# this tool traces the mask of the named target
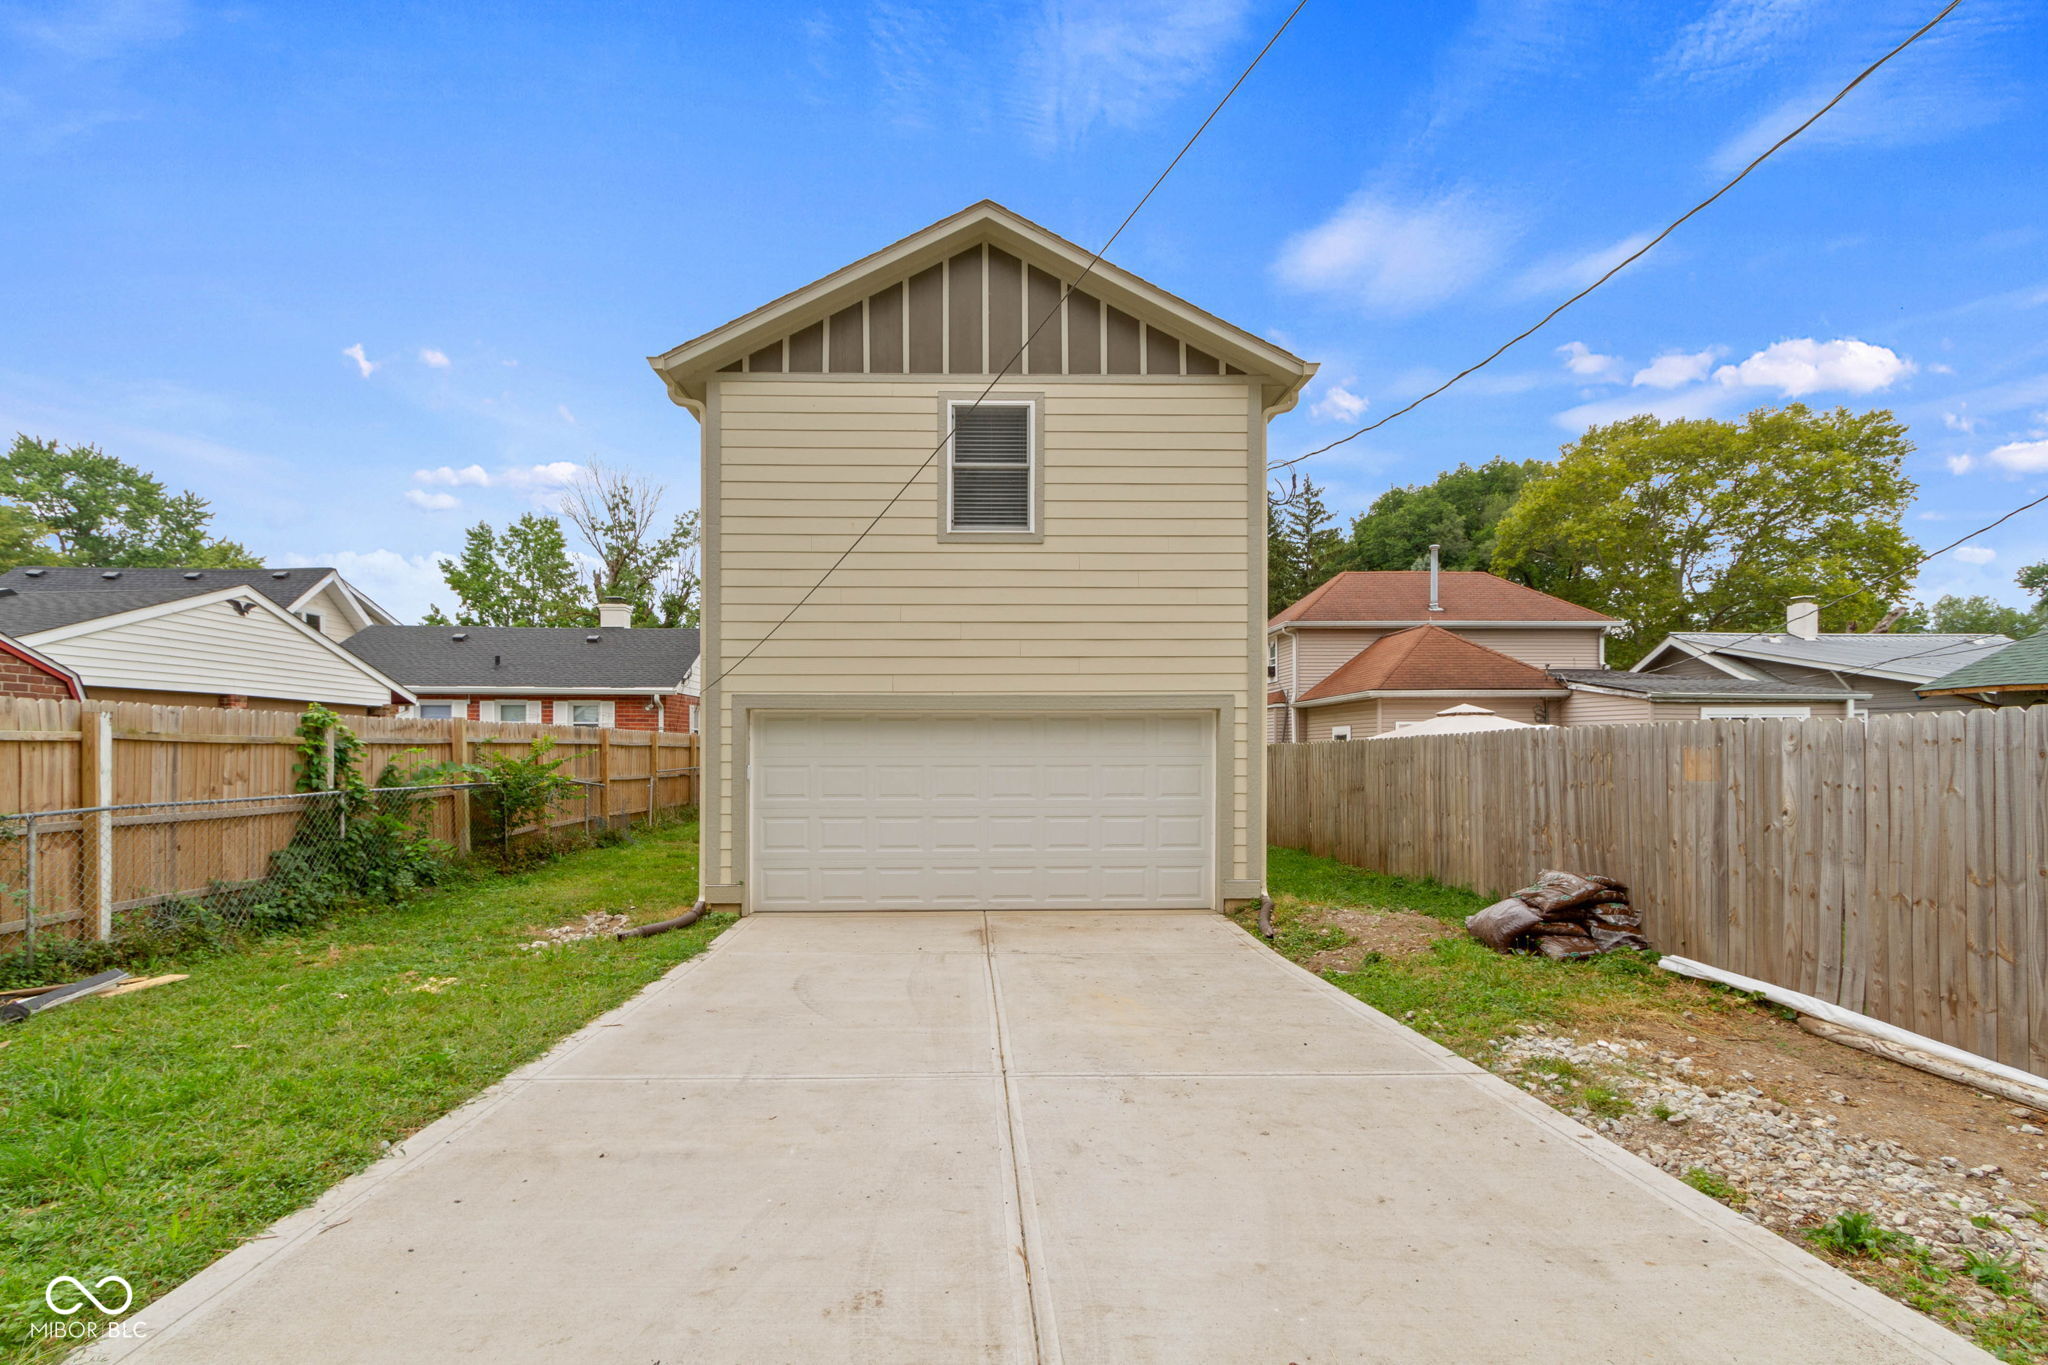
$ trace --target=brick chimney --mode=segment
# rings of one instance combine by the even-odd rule
[[[622,597],[606,597],[600,600],[598,609],[600,628],[630,628],[632,624],[633,605]]]

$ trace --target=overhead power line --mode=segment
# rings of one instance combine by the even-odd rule
[[[1057,301],[1040,319],[1014,353],[965,408],[973,412],[1020,361],[1039,332],[1061,312],[1067,299],[1090,274],[1117,240],[1191,150],[1307,4],[1308,0],[1298,1],[1112,233],[1092,255],[1072,282],[1064,285]],[[740,657],[704,686],[702,694],[708,698],[711,690],[747,662],[802,609],[874,530],[932,464],[952,439],[955,417],[949,414],[947,429],[936,445],[870,521],[788,611]],[[960,407],[949,404],[949,413],[957,413]]]
[[[1268,466],[1269,473],[1292,467],[1345,444],[1386,425],[1442,393],[1507,352],[1656,247],[1682,225],[1725,195],[1777,152],[1801,135],[1876,71],[1939,24],[1962,2],[1951,0],[1933,18],[1862,71],[1813,114],[1774,143],[1716,191],[1685,212],[1647,242],[1576,293],[1562,301],[1531,326],[1506,341],[1488,355],[1402,407],[1327,444]]]

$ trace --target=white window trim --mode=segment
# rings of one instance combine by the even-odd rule
[[[599,709],[599,718],[594,728],[616,728],[616,703],[611,700],[585,697],[581,698],[560,698],[553,701],[554,725],[575,725],[572,707],[579,705],[596,705]]]
[[[1702,719],[1738,718],[1743,719],[1811,719],[1813,709],[1809,706],[1764,705],[1744,706],[1739,705],[1721,706],[1703,706],[1700,713]]]
[[[539,716],[541,701],[529,698],[506,698],[502,699],[486,699],[481,709],[486,718],[498,723],[527,724],[541,724]],[[528,714],[524,719],[515,721],[504,721],[501,710],[508,705],[522,706],[528,709]]]
[[[1043,420],[1043,393],[1006,392],[997,397],[983,397],[979,392],[941,393],[938,408],[939,430],[945,442],[940,463],[937,508],[937,537],[941,542],[994,544],[1013,543],[1042,543],[1044,537],[1042,520],[1044,503]],[[1031,525],[1029,529],[957,530],[952,527],[953,411],[956,406],[975,406],[1008,406],[1029,408],[1030,417],[1027,426],[1028,493]]]
[[[1348,741],[1352,739],[1352,725],[1337,725],[1331,727],[1331,739],[1338,741]]]
[[[450,719],[466,719],[468,714],[468,698],[423,696],[410,709],[409,714],[415,718],[423,718],[422,709],[427,706],[448,706],[450,710]]]

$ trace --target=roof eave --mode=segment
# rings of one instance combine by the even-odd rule
[[[1562,686],[1553,688],[1503,689],[1469,688],[1409,689],[1372,689],[1316,698],[1305,698],[1292,704],[1304,709],[1350,701],[1382,699],[1476,697],[1523,698],[1561,698],[1569,695],[1569,690]]]

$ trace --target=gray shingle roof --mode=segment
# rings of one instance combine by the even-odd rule
[[[165,585],[89,590],[29,591],[0,597],[0,631],[18,637],[187,597],[234,584],[219,583],[203,589]]]
[[[672,689],[681,683],[698,656],[699,632],[691,628],[551,628],[378,625],[361,630],[341,643],[348,649],[405,686],[415,690],[464,687]]]
[[[24,595],[31,593],[97,591],[150,593],[155,595],[134,605],[146,605],[235,586],[245,586],[286,608],[335,570],[328,567],[238,569],[148,568],[105,568],[81,566],[28,566],[0,573],[0,589],[12,588]]]
[[[2013,642],[2003,635],[1877,634],[1845,633],[1823,634],[1811,640],[1782,633],[1757,635],[1737,632],[1685,632],[1669,637],[1711,651],[1827,670],[1854,672],[1874,671],[1881,675],[1925,682],[1996,652]]]
[[[2048,689],[2048,629],[2024,638],[1932,681],[1919,690],[1923,692],[1951,689]]]
[[[1551,669],[1552,674],[1566,683],[1597,686],[1662,700],[1740,700],[1764,698],[1787,700],[1843,700],[1868,698],[1871,694],[1847,689],[1769,680],[1719,679],[1598,669]]]

